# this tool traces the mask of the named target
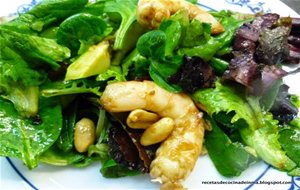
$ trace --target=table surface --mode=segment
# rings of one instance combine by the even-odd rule
[[[280,0],[283,2],[293,9],[294,10],[299,14],[300,14],[300,0]]]

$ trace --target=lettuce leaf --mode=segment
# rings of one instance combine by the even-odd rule
[[[62,126],[62,121],[61,106],[52,101],[48,99],[42,99],[41,102],[39,112],[39,116],[36,118],[25,119],[21,117],[15,109],[13,104],[0,98],[0,156],[6,156],[18,158],[22,160],[29,169],[35,168],[38,164],[38,160],[39,156],[49,148],[57,139],[59,137]]]
[[[207,117],[208,122],[213,129],[205,134],[205,146],[207,149],[209,156],[213,162],[219,172],[224,176],[231,177],[238,176],[252,164],[259,160],[256,155],[252,155],[254,154],[246,149],[250,147],[245,147],[242,143],[238,142],[232,142],[228,137],[219,127],[213,118]]]
[[[272,115],[263,111],[260,106],[259,101],[259,97],[247,97],[245,91],[237,86],[225,85],[217,81],[215,89],[202,89],[193,94],[193,98],[211,117],[214,113],[218,113],[222,111],[228,113],[234,111],[235,113],[230,122],[234,123],[240,119],[245,120],[248,125],[239,128],[240,135],[245,143],[256,151],[257,155],[264,160],[264,161],[281,170],[288,171],[294,170],[300,167],[287,155],[287,154],[278,140],[279,136],[279,130],[278,121],[273,119]]]
[[[227,86],[221,84],[219,80],[216,83],[216,88],[208,88],[199,90],[192,95],[193,98],[196,102],[201,104],[206,112],[210,115],[217,114],[220,112],[228,113],[234,111],[235,113],[231,120],[231,124],[241,119],[245,120],[248,124],[250,128],[255,129],[257,125],[258,121],[257,121],[253,112],[251,108],[247,102],[244,89],[237,86],[228,84]]]

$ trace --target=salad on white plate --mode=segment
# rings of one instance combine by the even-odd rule
[[[1,158],[1,183],[12,189],[20,182],[34,189],[73,188],[134,189],[181,189],[214,188],[227,184],[221,188],[254,189],[263,187],[297,189],[300,172],[299,160],[300,148],[298,107],[300,103],[298,89],[294,81],[299,80],[300,40],[300,20],[294,12],[288,15],[274,13],[272,6],[264,1],[223,1],[224,7],[214,6],[206,2],[175,0],[171,1],[163,0],[102,0],[90,2],[86,0],[46,0],[39,2],[33,1],[18,8],[19,15],[0,25],[1,52],[0,57],[0,155],[7,158]],[[246,9],[250,14],[234,12]],[[236,11],[222,10],[227,7]]]

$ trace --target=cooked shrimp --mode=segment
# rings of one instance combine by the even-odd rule
[[[217,34],[223,32],[224,30],[223,26],[210,14],[207,11],[203,10],[198,6],[184,0],[140,0],[138,4],[137,13],[137,19],[139,23],[146,27],[153,29],[159,26],[163,19],[167,19],[174,14],[179,10],[183,9],[187,10],[189,15],[190,19],[197,19],[203,22],[212,24],[212,33]]]
[[[204,132],[204,129],[202,115],[197,108],[189,96],[182,94],[177,94],[171,93],[157,86],[154,82],[148,81],[138,82],[140,81],[131,81],[127,82],[121,82],[109,84],[106,88],[101,97],[100,102],[108,112],[123,112],[138,109],[142,109],[157,113],[161,117],[169,117],[173,119],[175,124],[173,131],[167,139],[161,144],[156,153],[156,158],[152,161],[150,169],[150,176],[155,179],[152,181],[157,181],[163,184],[162,188],[178,189],[181,185],[181,182],[187,177],[194,167],[197,159],[201,152]]]

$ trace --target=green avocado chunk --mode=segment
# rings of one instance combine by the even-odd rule
[[[65,80],[72,80],[90,77],[91,76],[97,75],[105,71],[109,68],[111,60],[109,52],[109,42],[107,41],[103,41],[98,44],[93,46],[92,46],[83,54],[70,65],[67,69]]]

